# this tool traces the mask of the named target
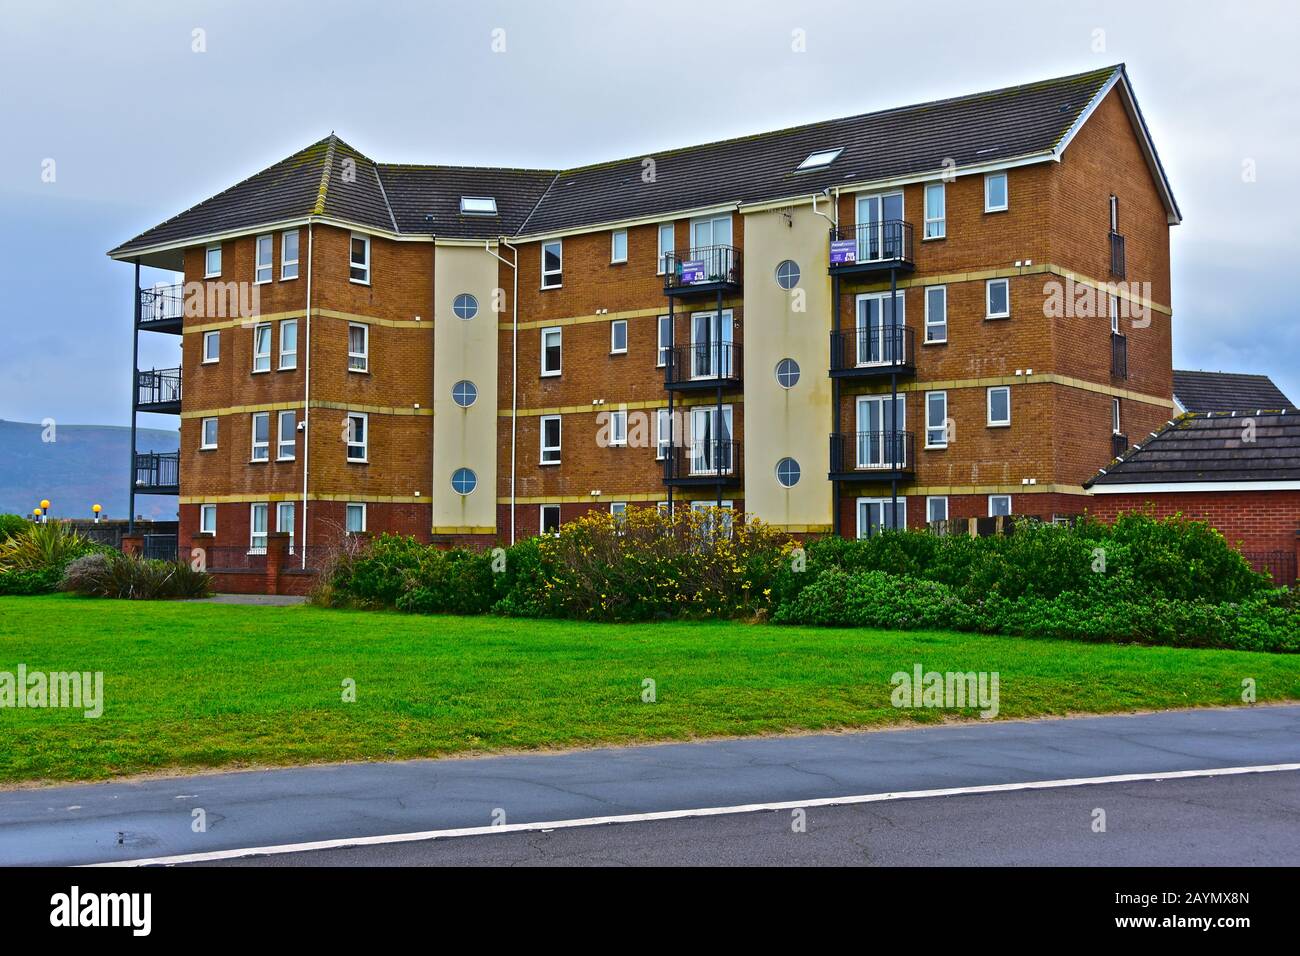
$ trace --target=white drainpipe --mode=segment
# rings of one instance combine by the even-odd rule
[[[301,507],[302,517],[302,531],[299,548],[301,555],[301,567],[306,571],[307,563],[308,518],[308,475],[310,440],[309,420],[310,414],[311,338],[311,307],[313,227],[309,221],[308,228],[308,255],[306,279],[306,309],[304,334],[305,344],[305,381],[303,423],[303,482]]]

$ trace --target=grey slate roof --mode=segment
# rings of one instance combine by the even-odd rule
[[[654,182],[643,181],[643,156],[562,171],[376,164],[333,134],[110,251],[115,255],[311,215],[324,216],[404,234],[470,238],[539,233],[734,203],[751,203],[812,194],[834,185],[937,172],[950,160],[960,167],[1046,153],[1058,146],[1106,84],[1124,72],[1121,65],[1044,81],[654,154]],[[500,214],[497,218],[460,216],[461,195],[495,196]],[[830,167],[798,173],[794,170],[813,150],[844,149]]]
[[[1086,482],[1084,486],[1160,483],[1234,482],[1300,480],[1300,413],[1271,413],[1258,415],[1190,414],[1182,416]],[[1253,428],[1253,441],[1244,440],[1251,436],[1249,428]]]
[[[1295,409],[1294,405],[1267,375],[1180,370],[1174,370],[1174,396],[1187,412],[1228,412],[1251,413],[1261,410]]]

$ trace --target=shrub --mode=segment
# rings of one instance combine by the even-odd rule
[[[61,589],[84,596],[135,599],[190,598],[204,597],[211,593],[211,578],[206,573],[194,570],[187,563],[145,559],[138,556],[112,551],[85,555],[71,562],[62,576]]]
[[[57,589],[63,573],[56,569],[40,569],[38,570],[22,570],[0,571],[0,595],[33,595],[53,592]]]
[[[72,559],[103,549],[80,534],[70,525],[60,522],[50,522],[43,524],[29,523],[27,527],[16,535],[0,543],[0,571],[20,570],[32,571],[41,570],[61,571]]]
[[[421,555],[416,569],[407,579],[403,591],[394,600],[399,610],[421,613],[479,614],[488,611],[496,600],[489,552],[476,553],[461,549],[449,550],[426,548]]]
[[[31,526],[32,522],[22,516],[14,514],[0,514],[0,543],[17,535]]]
[[[779,608],[773,618],[776,622],[839,626],[875,627],[897,629],[973,629],[974,617],[954,589],[943,583],[893,575],[880,571],[849,573],[835,568],[818,573],[815,580],[803,589],[796,600]]]

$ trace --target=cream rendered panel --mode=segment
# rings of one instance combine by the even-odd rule
[[[434,418],[432,464],[432,526],[437,529],[455,528],[482,532],[495,528],[497,512],[497,372],[498,315],[493,309],[493,296],[498,286],[497,261],[482,248],[437,244],[434,260]],[[475,491],[465,497],[451,488],[451,475],[460,467],[472,468],[479,480]],[[463,378],[473,382],[478,391],[477,401],[467,409],[460,408],[451,397],[452,386]],[[479,310],[473,319],[463,320],[453,313],[452,302],[460,293],[470,293],[478,300]]]
[[[743,314],[745,511],[768,523],[794,530],[830,530],[832,522],[832,494],[827,475],[832,393],[828,374],[831,284],[828,276],[830,223],[805,203],[789,209],[749,213],[744,216],[744,307]],[[775,477],[776,462],[789,455],[801,466],[801,479],[790,489],[783,488]],[[774,374],[777,362],[788,357],[798,361],[801,378],[791,390],[780,387]],[[794,260],[802,274],[794,290],[783,290],[774,278],[777,265],[785,259]],[[831,208],[830,201],[818,203],[823,213]]]

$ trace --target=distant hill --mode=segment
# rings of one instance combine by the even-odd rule
[[[99,503],[110,518],[127,517],[128,497],[130,428],[118,426],[58,425],[52,442],[42,441],[43,427],[37,424],[0,420],[0,506],[0,512],[27,514],[44,498],[50,500],[54,517],[90,517],[92,504]],[[176,497],[141,495],[135,500],[138,515],[164,520],[175,519],[178,510]],[[140,428],[136,445],[139,451],[176,451],[179,444],[178,431]]]

